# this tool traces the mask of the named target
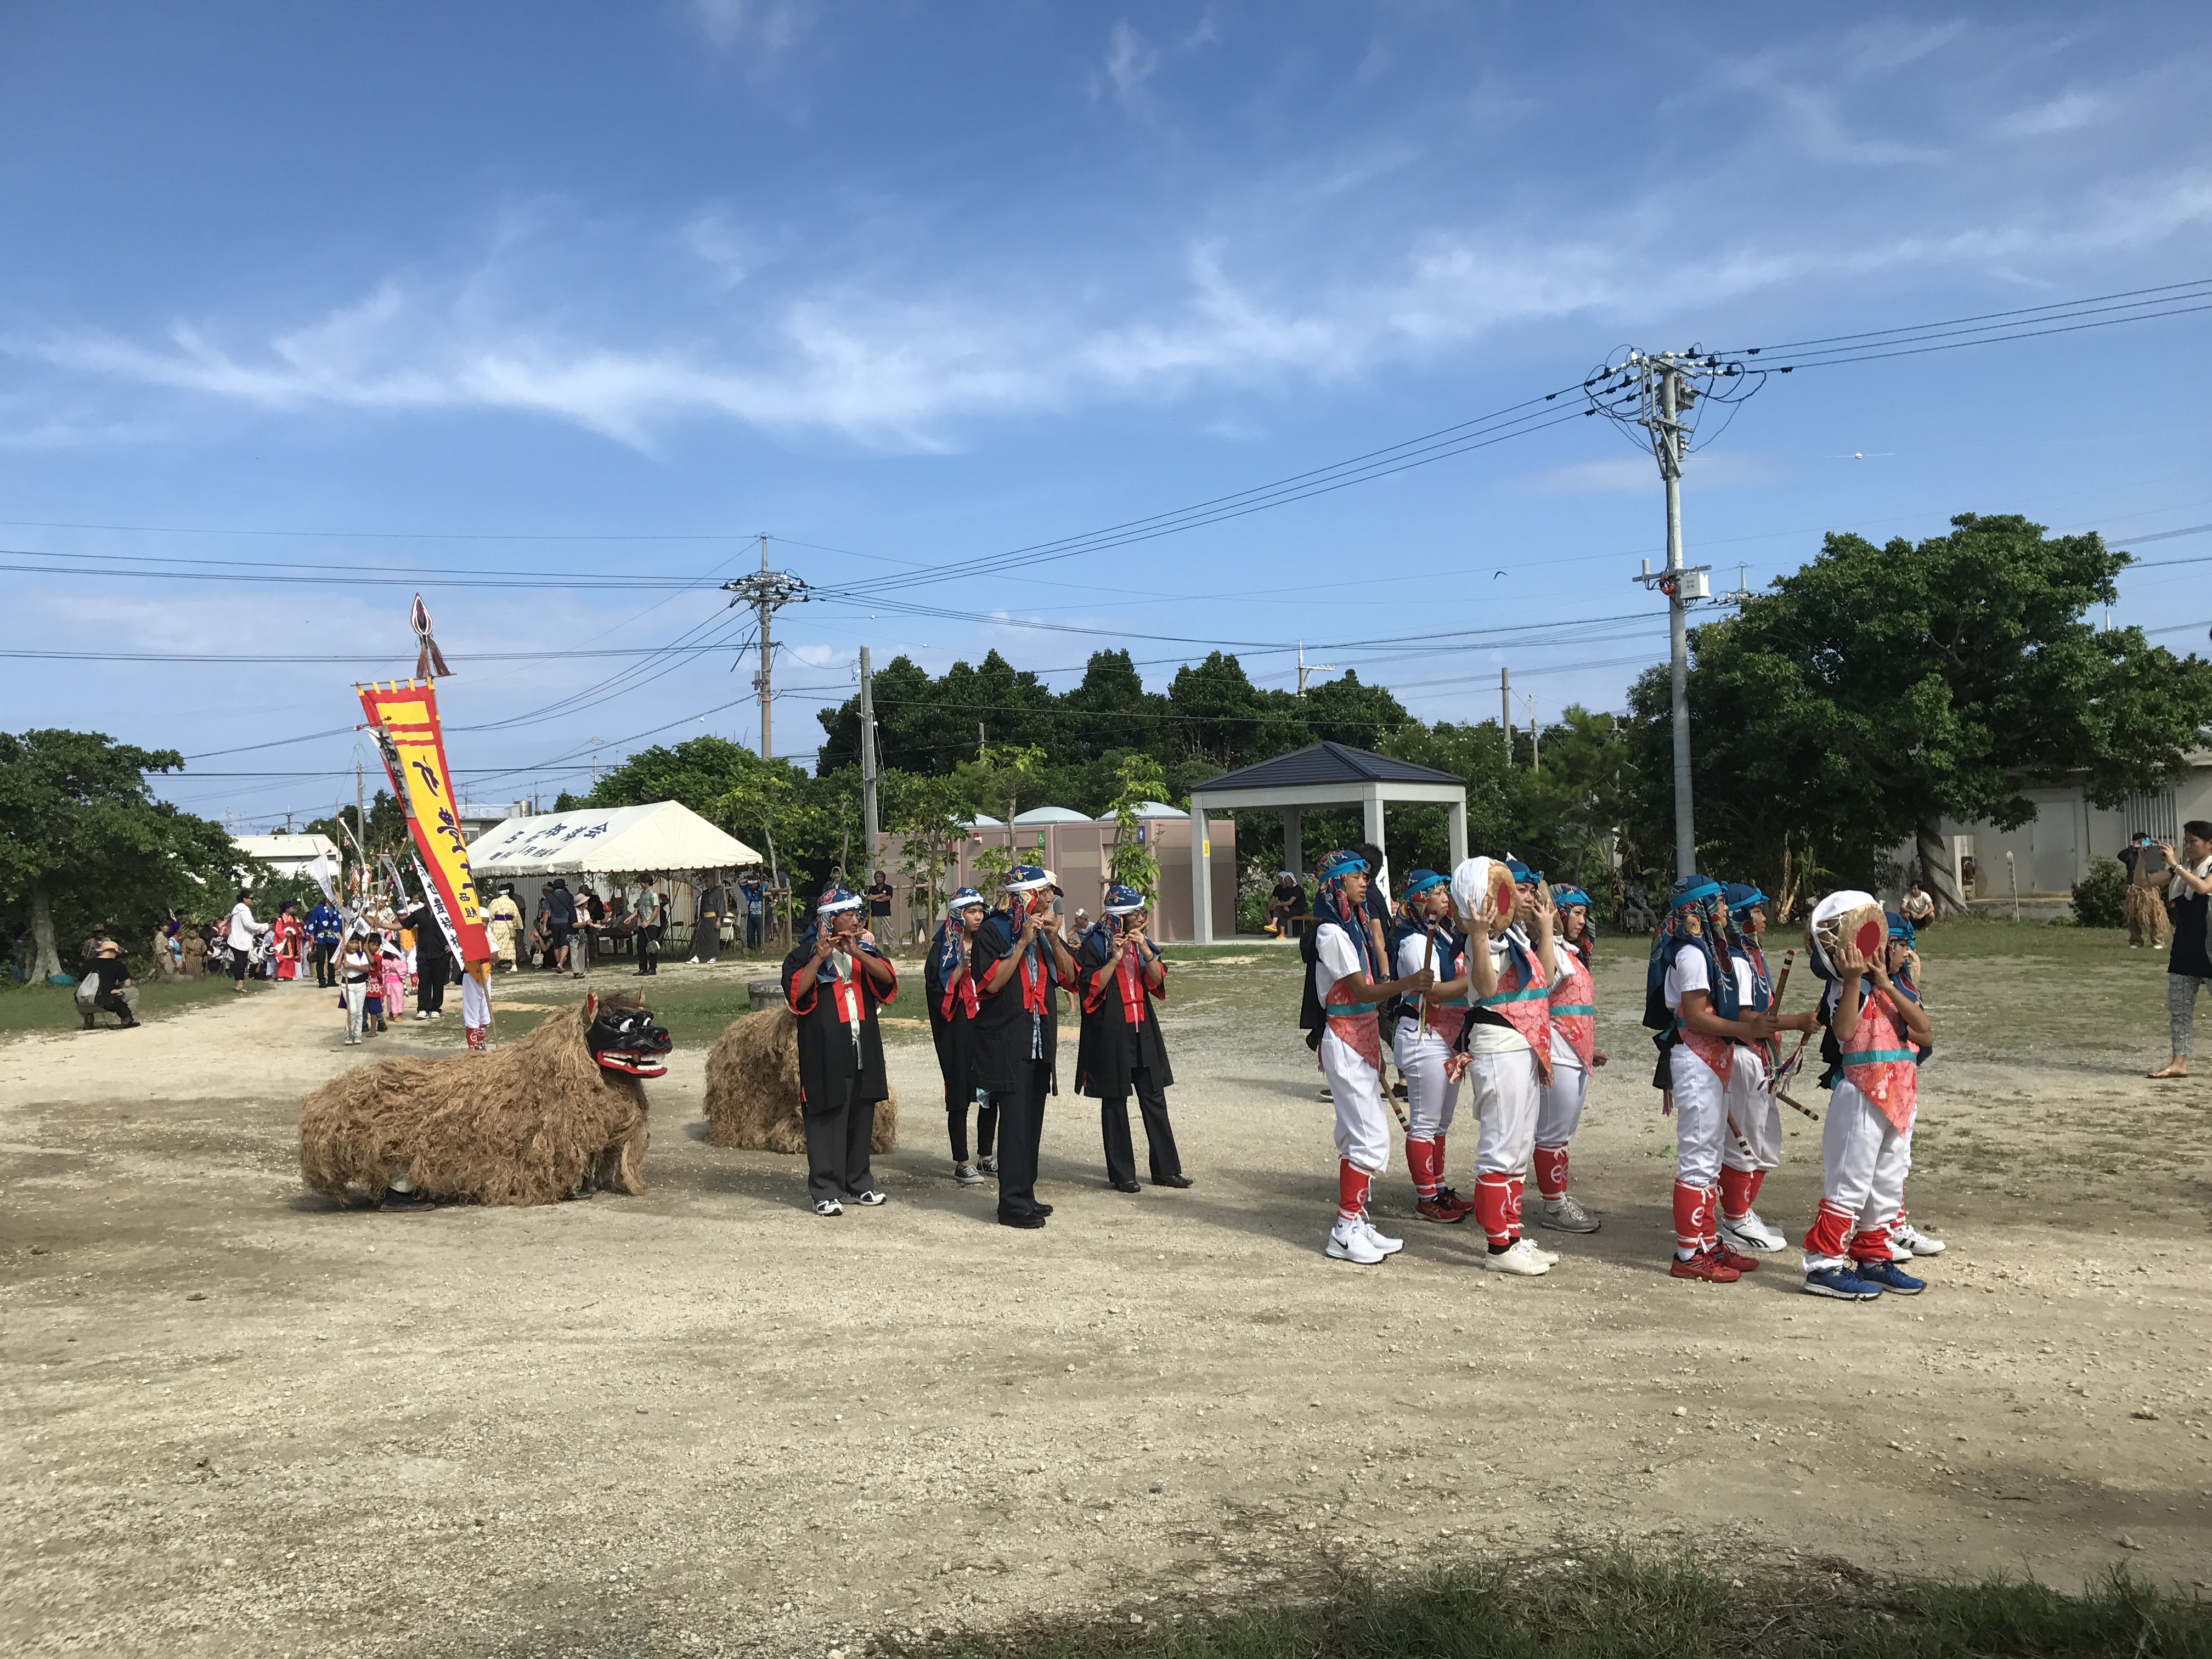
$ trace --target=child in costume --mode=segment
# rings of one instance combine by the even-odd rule
[[[408,975],[407,955],[397,933],[387,932],[381,935],[380,957],[382,981],[384,1018],[379,1020],[379,1030],[385,1030],[385,1018],[397,1020],[404,1017],[404,1003]]]
[[[973,1023],[978,1006],[978,994],[969,966],[971,947],[986,911],[983,898],[975,887],[958,888],[949,903],[948,916],[930,944],[924,974],[925,996],[944,1088],[954,1179],[962,1185],[979,1184],[997,1170],[992,1155],[998,1112],[974,1084]],[[981,1168],[969,1161],[968,1113],[971,1103],[978,1103],[975,1144],[981,1157]]]
[[[1340,1190],[1336,1215],[1324,1249],[1328,1257],[1364,1265],[1377,1264],[1402,1248],[1402,1241],[1380,1234],[1367,1218],[1366,1206],[1372,1180],[1387,1168],[1389,1131],[1382,1091],[1379,1008],[1392,995],[1426,993],[1434,981],[1431,971],[1385,979],[1367,923],[1368,862],[1355,852],[1340,848],[1321,860],[1313,933],[1314,966],[1307,979],[1302,1025],[1322,1031],[1316,1051],[1334,1108]]]
[[[1775,1070],[1780,1057],[1771,1038],[1736,1051],[1729,1074],[1726,1096],[1727,1130],[1720,1174],[1720,1238],[1731,1250],[1763,1254],[1783,1249],[1786,1238],[1759,1217],[1753,1206],[1767,1172],[1779,1165],[1782,1146],[1780,1106],[1775,1096]],[[1740,1008],[1765,1014],[1773,1007],[1774,988],[1763,952],[1765,896],[1754,884],[1727,884],[1723,893],[1729,924],[1727,946]]]
[[[1832,945],[1823,939],[1822,923],[1837,923],[1875,906],[1869,894],[1849,890],[1825,898],[1812,913],[1808,953],[1814,970],[1826,982],[1820,1009],[1831,1104],[1823,1126],[1823,1196],[1815,1220],[1803,1239],[1805,1286],[1809,1294],[1863,1302],[1889,1292],[1917,1295],[1926,1285],[1896,1266],[1890,1226],[1902,1213],[1903,1187],[1910,1160],[1910,1133],[1917,1115],[1917,1062],[1932,1037],[1929,1021],[1910,985],[1899,985],[1889,970],[1893,943],[1885,936],[1875,958],[1867,957],[1846,927],[1833,928]]]
[[[1888,939],[1887,963],[1893,980],[1903,992],[1924,1006],[1914,923],[1899,911],[1886,912]],[[1901,1199],[1899,1210],[1890,1224],[1892,1259],[1899,1262],[1941,1255],[1947,1248],[1946,1242],[1921,1230],[1909,1219]],[[1904,1135],[1905,1170],[1908,1181],[1911,1164],[1911,1131]],[[1921,1045],[1916,1048],[1916,1062],[1923,1065],[1933,1049]]]
[[[1515,859],[1503,861],[1510,879],[1510,914],[1493,908],[1493,860],[1476,856],[1455,868],[1451,883],[1454,909],[1467,937],[1467,964],[1474,1004],[1459,1038],[1462,1066],[1470,1084],[1471,1107],[1480,1117],[1474,1212],[1488,1243],[1486,1268],[1519,1276],[1542,1276],[1559,1258],[1522,1236],[1521,1205],[1525,1171],[1534,1147],[1543,1087],[1551,1078],[1550,980],[1553,975],[1553,907],[1539,873]]]
[[[1534,1173],[1542,1205],[1538,1224],[1554,1230],[1583,1234],[1595,1232],[1601,1224],[1568,1192],[1569,1147],[1586,1102],[1591,1070],[1607,1064],[1607,1056],[1595,1047],[1591,918],[1593,908],[1589,895],[1577,886],[1553,889],[1551,899],[1559,920],[1553,956],[1556,970],[1549,985],[1552,1077],[1542,1087],[1533,1152]]]
[[[1396,1023],[1392,1056],[1408,1089],[1405,1152],[1416,1193],[1416,1213],[1431,1221],[1458,1224],[1474,1207],[1444,1183],[1446,1137],[1455,1115],[1461,1079],[1447,1072],[1469,1006],[1465,939],[1450,924],[1450,890],[1442,875],[1417,867],[1405,879],[1392,948],[1393,966],[1400,977],[1430,970],[1435,982]]]
[[[366,958],[363,1012],[363,1036],[381,1033],[386,1029],[383,1001],[385,984],[381,958],[382,939],[378,933],[369,932],[361,935],[361,944]]]
[[[1127,1108],[1132,1092],[1139,1103],[1146,1135],[1150,1178],[1155,1185],[1183,1189],[1194,1184],[1182,1170],[1164,1091],[1174,1080],[1155,1004],[1165,995],[1166,964],[1146,933],[1147,909],[1143,894],[1130,885],[1115,884],[1105,893],[1101,920],[1080,938],[1075,953],[1081,1022],[1076,1091],[1098,1098],[1109,1184],[1123,1194],[1139,1191]]]
[[[1731,1085],[1741,1066],[1764,1083],[1765,1068],[1757,1047],[1781,1028],[1796,1029],[1806,1017],[1778,1022],[1774,1015],[1744,1006],[1728,942],[1726,907],[1721,885],[1704,875],[1679,878],[1670,893],[1669,911],[1656,936],[1648,970],[1646,1024],[1659,1030],[1662,1074],[1654,1083],[1669,1089],[1677,1130],[1677,1169],[1674,1191],[1675,1244],[1670,1273],[1676,1278],[1729,1284],[1757,1267],[1757,1260],[1722,1241],[1716,1213],[1719,1179],[1730,1115]]]

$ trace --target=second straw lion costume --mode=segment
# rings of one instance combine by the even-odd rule
[[[841,885],[823,894],[814,926],[803,934],[784,960],[781,975],[787,1001],[797,1020],[798,1066],[809,1170],[809,1194],[819,1216],[840,1216],[848,1200],[866,1206],[880,1206],[885,1199],[872,1180],[870,1157],[875,1106],[890,1094],[877,1011],[896,996],[896,975],[889,961],[860,936],[860,897]]]

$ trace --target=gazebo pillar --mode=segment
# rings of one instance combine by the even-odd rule
[[[1282,810],[1284,857],[1284,866],[1291,871],[1294,876],[1303,878],[1302,809],[1293,807]]]
[[[1448,841],[1450,860],[1454,869],[1468,857],[1466,805],[1462,799],[1450,804],[1448,808]]]
[[[1380,783],[1368,785],[1364,799],[1364,838],[1383,853],[1382,868],[1372,873],[1373,878],[1382,883],[1385,890],[1389,890],[1388,873],[1389,866],[1382,787]]]
[[[1204,945],[1214,943],[1212,920],[1210,853],[1206,806],[1203,798],[1194,790],[1191,797],[1190,861],[1194,936],[1195,943]]]

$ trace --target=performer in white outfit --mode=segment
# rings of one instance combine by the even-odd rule
[[[1558,1231],[1585,1234],[1597,1231],[1601,1224],[1569,1193],[1569,1147],[1584,1109],[1592,1068],[1606,1065],[1608,1057],[1595,1046],[1594,976],[1590,964],[1592,903],[1586,891],[1572,886],[1553,889],[1552,897],[1558,921],[1553,960],[1557,970],[1549,987],[1552,1075],[1542,1089],[1533,1153],[1534,1179],[1542,1203],[1538,1224]]]
[[[1522,1276],[1541,1276],[1559,1259],[1522,1235],[1521,1198],[1525,1170],[1533,1149],[1542,1087],[1551,1073],[1548,982],[1553,972],[1553,907],[1539,876],[1516,860],[1465,860],[1452,878],[1453,908],[1468,938],[1467,955],[1473,1006],[1461,1037],[1473,1109],[1481,1118],[1474,1212],[1488,1241],[1487,1269]]]
[[[1368,864],[1355,853],[1341,850],[1329,854],[1320,864],[1313,937],[1315,964],[1307,986],[1308,1017],[1318,1011],[1326,1020],[1316,1053],[1334,1105],[1340,1188],[1337,1214],[1324,1249],[1331,1258],[1372,1266],[1402,1248],[1402,1241],[1379,1234],[1367,1218],[1366,1203],[1372,1180],[1388,1167],[1389,1117],[1381,1092],[1379,1007],[1391,996],[1426,992],[1433,980],[1430,973],[1384,980],[1363,910],[1368,884]]]
[[[1783,1249],[1786,1238],[1759,1217],[1753,1206],[1766,1173],[1779,1165],[1782,1152],[1782,1127],[1772,1072],[1779,1058],[1771,1040],[1736,1048],[1726,1094],[1727,1128],[1720,1173],[1720,1239],[1732,1249],[1763,1254]],[[1772,1009],[1776,992],[1763,953],[1765,896],[1754,885],[1728,884],[1723,894],[1729,924],[1727,947],[1740,1009],[1765,1014]]]
[[[1808,921],[1808,957],[1826,984],[1820,1011],[1827,1032],[1821,1048],[1834,1081],[1823,1130],[1823,1200],[1804,1241],[1805,1289],[1832,1299],[1869,1301],[1886,1292],[1917,1294],[1926,1282],[1904,1273],[1895,1262],[1891,1226],[1901,1215],[1917,1103],[1917,1051],[1931,1043],[1929,1022],[1910,984],[1893,978],[1888,921],[1869,894],[1850,890],[1823,899]]]
[[[1425,869],[1414,869],[1406,878],[1394,940],[1394,968],[1401,978],[1431,970],[1436,982],[1395,1024],[1392,1055],[1408,1087],[1405,1151],[1416,1194],[1416,1212],[1426,1219],[1448,1224],[1461,1223],[1474,1206],[1444,1183],[1447,1134],[1454,1118],[1461,1080],[1449,1074],[1448,1066],[1468,1014],[1469,981],[1464,968],[1465,940],[1449,923],[1449,888],[1442,876]]]

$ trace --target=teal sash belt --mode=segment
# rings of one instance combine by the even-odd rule
[[[1510,1003],[1547,1000],[1549,993],[1547,988],[1538,986],[1527,988],[1508,993],[1502,993],[1480,999],[1478,1006],[1492,1007]]]

